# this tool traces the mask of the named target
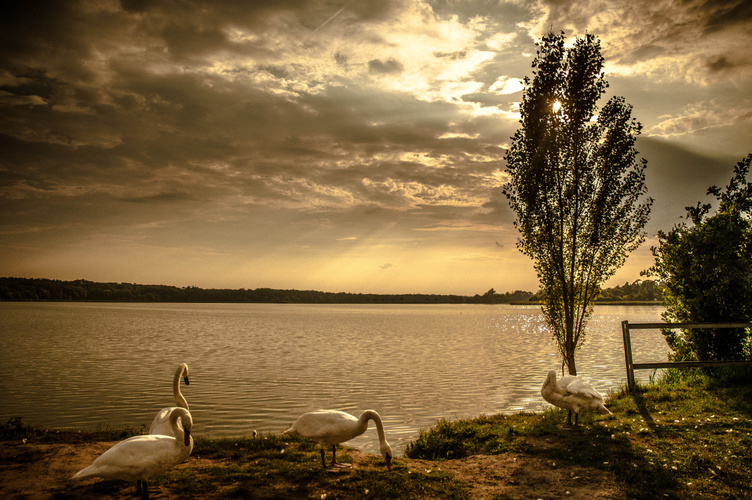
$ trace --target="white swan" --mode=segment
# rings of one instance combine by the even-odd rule
[[[568,393],[567,388],[571,383],[576,382],[582,380],[578,376],[574,375],[566,375],[556,380],[556,391],[560,394],[565,396],[570,393]]]
[[[171,413],[169,422],[176,437],[164,435],[140,435],[129,438],[118,443],[95,459],[93,463],[73,476],[74,480],[90,477],[101,477],[107,479],[117,479],[127,481],[137,481],[137,491],[143,482],[143,498],[148,498],[148,490],[147,481],[150,476],[165,472],[174,466],[188,459],[193,447],[193,438],[189,435],[193,425],[192,418],[188,410],[181,408],[177,408]],[[178,425],[179,418],[182,422],[182,429]]]
[[[283,434],[292,435],[301,435],[319,443],[323,468],[326,468],[324,448],[331,444],[333,454],[331,467],[349,467],[349,464],[337,464],[336,459],[336,445],[350,440],[364,433],[368,427],[368,421],[372,419],[375,423],[380,444],[380,452],[384,455],[387,468],[391,473],[392,448],[386,440],[381,418],[377,412],[372,410],[365,410],[358,419],[347,413],[335,410],[320,410],[302,414]]]
[[[575,376],[567,376],[557,381],[555,371],[551,369],[548,373],[545,381],[541,389],[541,394],[544,399],[551,404],[558,407],[569,410],[568,419],[568,423],[571,424],[572,411],[575,413],[575,427],[577,424],[580,411],[593,411],[605,414],[612,414],[605,406],[602,395],[595,390],[589,383]]]
[[[183,363],[178,366],[174,376],[173,385],[173,394],[178,407],[165,407],[159,411],[152,422],[149,430],[149,434],[156,434],[172,436],[176,436],[172,431],[170,424],[170,414],[179,407],[189,409],[188,403],[183,396],[180,390],[180,380],[182,376],[185,385],[189,385],[189,372],[187,364]],[[181,426],[180,420],[177,425]]]

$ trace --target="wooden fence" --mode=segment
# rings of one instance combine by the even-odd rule
[[[630,331],[634,330],[684,328],[714,329],[723,328],[752,328],[752,322],[746,323],[630,323],[626,320],[622,322],[622,327],[628,386],[630,391],[634,392],[635,386],[634,370],[639,369],[702,367],[737,366],[748,365],[752,365],[752,361],[693,361],[671,362],[637,363],[633,362]]]

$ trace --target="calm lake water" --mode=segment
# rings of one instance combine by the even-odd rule
[[[538,307],[502,305],[307,305],[269,304],[5,303],[0,303],[0,420],[21,416],[25,422],[49,428],[148,427],[159,408],[173,406],[172,381],[177,364],[184,362],[190,367],[190,386],[180,385],[194,418],[194,434],[201,436],[243,436],[254,431],[280,433],[303,412],[323,408],[343,410],[357,415],[369,407],[382,414],[388,439],[399,456],[407,444],[440,418],[455,419],[487,414],[545,410],[547,405],[538,393],[549,369],[561,370],[558,353]],[[589,325],[587,342],[577,354],[578,372],[604,394],[626,381],[620,321],[658,322],[663,308],[650,306],[597,306]],[[632,336],[636,362],[665,361],[668,348],[660,333],[646,330]],[[379,449],[374,429],[348,444],[374,454]],[[650,371],[637,371],[637,379],[647,380]]]

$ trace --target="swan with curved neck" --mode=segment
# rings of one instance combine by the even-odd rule
[[[325,447],[331,444],[333,453],[331,467],[349,467],[351,464],[340,464],[336,462],[336,445],[350,440],[361,435],[367,430],[369,420],[374,420],[380,445],[380,452],[385,458],[387,468],[391,473],[391,462],[393,455],[392,449],[386,439],[381,417],[375,410],[365,410],[358,419],[347,413],[335,410],[319,410],[302,414],[283,434],[292,435],[301,435],[317,442],[320,447],[321,458],[323,467],[327,468],[325,460]]]
[[[143,485],[143,498],[148,498],[148,489],[147,482],[150,476],[163,473],[188,459],[192,451],[194,441],[190,435],[193,423],[191,415],[187,409],[177,408],[171,414],[168,421],[175,436],[159,435],[137,435],[120,442],[95,459],[93,463],[73,476],[74,480],[90,477],[101,477],[107,479],[117,479],[127,481],[137,481],[137,490]],[[177,424],[182,420],[182,425]]]
[[[178,407],[165,407],[159,411],[152,422],[149,430],[149,434],[158,434],[176,436],[172,432],[170,424],[170,417],[172,412],[178,408],[189,409],[188,403],[183,396],[180,389],[180,381],[182,377],[185,384],[189,386],[189,372],[187,364],[183,363],[177,367],[173,381],[173,394]]]
[[[604,414],[612,414],[605,406],[602,395],[595,390],[589,383],[576,376],[567,376],[557,381],[555,370],[550,370],[541,389],[541,394],[544,399],[551,404],[560,408],[569,410],[568,419],[568,423],[571,424],[571,418],[573,411],[575,415],[575,426],[577,425],[580,412],[585,411],[593,411]]]

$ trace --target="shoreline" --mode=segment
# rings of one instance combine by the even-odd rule
[[[566,425],[566,412],[554,409],[539,413],[484,416],[466,420],[440,421],[422,434],[405,456],[393,459],[394,473],[386,473],[383,457],[342,447],[338,457],[354,464],[353,468],[335,475],[322,470],[317,445],[302,438],[271,436],[207,439],[198,436],[189,461],[149,481],[151,493],[163,498],[467,498],[474,499],[539,497],[620,499],[629,498],[724,498],[745,496],[752,470],[752,381],[724,387],[709,385],[700,388],[694,381],[680,386],[648,385],[633,396],[621,390],[606,401],[614,415],[583,415],[577,428]],[[4,498],[129,498],[135,486],[124,482],[92,479],[81,482],[68,479],[126,434],[128,430],[90,432],[33,430],[13,418],[0,432],[0,495]]]

